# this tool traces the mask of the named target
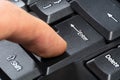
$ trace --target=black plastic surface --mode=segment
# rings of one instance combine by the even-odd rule
[[[65,21],[64,21],[61,23],[60,23],[55,26],[57,28],[58,32],[59,35],[67,41],[68,45],[67,50],[66,50],[69,55],[71,55],[81,51],[84,49],[97,49],[102,46],[105,45],[105,42],[103,37],[92,28],[92,26],[91,26],[78,15],[76,16],[74,16],[70,18]],[[97,47],[94,47],[95,46]]]
[[[87,64],[87,65],[95,74],[96,75],[101,79],[99,80],[119,80],[120,78],[120,48],[117,48],[113,49],[105,53],[104,54],[92,59],[93,60],[88,61]]]
[[[69,15],[73,13],[73,12],[70,7],[70,4],[65,0],[39,0],[38,2],[31,5],[29,5],[32,10],[43,20],[48,23],[52,23],[62,18],[64,18],[64,17]]]
[[[112,40],[117,38],[120,37],[120,14],[119,16],[120,12],[120,6],[116,4],[111,0],[74,0],[71,4],[72,8],[79,14],[84,18],[100,33],[108,40]]]
[[[4,55],[10,54],[14,54],[19,53],[19,55],[20,59],[14,59],[16,60],[20,60],[23,64],[26,60],[31,62],[27,62],[25,65],[21,64],[24,66],[29,66],[22,72],[24,72],[28,69],[33,66],[39,68],[40,72],[33,80],[120,80],[119,76],[120,72],[119,68],[117,69],[112,68],[115,64],[114,65],[108,60],[104,61],[103,55],[105,55],[108,51],[111,55],[111,50],[113,51],[112,58],[115,61],[119,63],[119,53],[120,51],[112,50],[115,49],[120,43],[120,37],[119,39],[120,31],[120,26],[119,22],[120,18],[120,5],[119,0],[22,0],[25,2],[24,6],[28,9],[28,13],[30,13],[36,17],[38,17],[42,19],[56,29],[57,33],[61,36],[67,41],[68,45],[68,47],[66,51],[66,54],[53,58],[46,59],[44,58],[35,57],[31,54],[28,55],[29,52],[27,52],[18,45],[11,44],[7,43],[0,45],[0,49],[1,53],[0,58],[0,67],[2,71],[0,75],[0,80],[3,79],[8,80],[8,75],[11,79],[15,78],[16,80],[29,80],[33,79],[31,77],[35,75],[34,72],[28,72],[27,74],[23,73],[23,76],[19,78],[18,77],[16,78],[16,76],[21,76],[14,72],[14,65],[13,67],[5,66],[4,62],[11,63],[11,61],[7,62],[8,61],[3,61]],[[16,2],[18,0],[10,0],[14,3],[20,7],[24,8],[18,4],[19,0]],[[104,65],[100,64],[100,61],[103,61],[105,63]],[[95,67],[90,65],[94,63],[94,64],[98,63]],[[31,63],[32,60],[35,64],[28,65]],[[114,71],[112,75],[112,73],[106,73],[110,71]],[[2,73],[2,76],[7,76],[6,78],[1,77]],[[27,54],[27,58],[25,60],[24,58]],[[22,54],[23,58],[20,58],[21,54]],[[110,74],[110,78],[108,78],[108,74]],[[52,4],[52,8],[51,5],[49,8],[49,4]],[[13,78],[9,75],[13,75],[14,74]],[[110,66],[106,68],[106,64],[107,66],[109,65]],[[18,50],[22,50],[24,52],[22,52]],[[104,67],[107,69],[101,69]],[[110,40],[110,42],[106,41],[107,40]],[[101,71],[105,71],[103,72],[100,74]],[[5,69],[9,67],[10,69],[9,69]],[[7,73],[10,72],[10,70],[11,70],[11,73]],[[45,8],[43,11],[43,7]],[[30,70],[34,70],[34,68]],[[70,7],[71,5],[72,9]],[[2,54],[3,57],[1,57]],[[104,38],[106,39],[105,41]]]

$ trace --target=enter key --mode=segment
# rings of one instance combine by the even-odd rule
[[[83,50],[85,49],[88,50],[88,49],[90,50],[94,50],[98,49],[103,46],[105,45],[104,38],[91,27],[91,25],[90,25],[83,19],[79,16],[77,15],[78,16],[74,16],[67,20],[63,22],[58,24],[55,26],[58,30],[58,34],[63,38],[65,39],[68,44],[67,53],[69,53],[71,55],[77,53],[78,53]]]

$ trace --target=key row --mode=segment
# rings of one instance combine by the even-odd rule
[[[50,24],[59,20],[65,17],[74,13],[75,12],[80,15],[86,20],[103,36],[104,36],[105,39],[110,41],[115,39],[119,37],[120,35],[120,26],[119,28],[120,22],[120,6],[119,8],[120,4],[117,0],[99,0],[101,1],[93,0],[89,1],[83,0],[74,0],[70,2],[70,3],[65,0],[34,0],[25,0],[25,3],[26,1],[28,7],[34,12],[36,13],[38,17],[42,19],[49,24]],[[13,1],[17,3],[19,2],[17,1],[21,2],[21,0],[15,1],[17,0],[11,0]],[[20,6],[21,6],[25,5],[22,3],[17,4]],[[55,5],[51,3],[56,3]],[[94,6],[93,4],[94,2]],[[107,2],[107,6],[106,4]]]
[[[23,8],[23,7],[27,6],[30,8],[30,12],[36,13],[36,17],[37,16],[45,21],[49,24],[53,23],[65,17],[74,13],[75,12],[78,14],[70,18],[66,18],[66,20],[60,22],[51,27],[58,29],[57,33],[67,41],[68,45],[66,52],[64,56],[65,57],[59,57],[49,60],[51,59],[42,59],[42,63],[38,63],[43,65],[41,66],[45,68],[46,71],[45,71],[47,75],[55,71],[53,65],[66,58],[67,57],[74,55],[77,53],[81,54],[83,53],[79,53],[80,51],[85,50],[95,50],[100,48],[106,45],[105,39],[110,41],[116,39],[120,36],[119,27],[120,23],[119,22],[119,16],[120,10],[117,3],[109,0],[104,0],[98,1],[92,0],[88,1],[84,0],[74,0],[70,3],[65,0],[44,0],[46,1],[40,0],[34,0],[36,1],[30,0],[26,1],[27,4],[20,0],[17,1],[13,0],[15,4],[19,5],[18,6]],[[14,45],[8,42],[4,41],[2,42],[1,43],[1,52],[2,50],[0,61],[4,61],[0,63],[0,65],[1,71],[5,72],[9,77],[8,78],[19,80],[23,79],[24,74],[25,75],[27,75],[24,79],[29,79],[28,74],[29,76],[31,75],[31,79],[32,79],[41,75],[42,73],[38,70],[41,68],[36,66],[37,64],[20,46],[16,45],[20,48],[16,49],[17,47],[14,50]],[[99,78],[104,80],[103,77],[107,79],[109,78],[108,74],[111,74],[107,71],[102,73],[106,75],[101,76],[98,75],[103,71],[106,71],[103,69],[101,69],[107,65],[98,65],[101,59],[106,60],[109,62],[110,66],[119,68],[120,67],[116,67],[120,64],[112,57],[114,56],[110,54],[108,55],[102,55],[107,58],[105,58],[97,57],[87,63],[87,65],[92,72],[96,74]],[[60,2],[55,5],[50,6],[49,4],[56,2]],[[91,66],[96,67],[94,68],[99,70],[95,71]],[[102,3],[109,3],[106,5],[110,7],[108,7],[107,8],[105,4]],[[95,5],[94,5],[90,3],[95,3]],[[34,76],[32,73],[36,73],[35,74]],[[14,52],[14,51],[18,51],[19,52]],[[23,3],[19,3],[19,1],[21,2]],[[111,80],[113,80],[112,77]],[[113,5],[115,6],[110,6]],[[25,64],[28,63],[30,64]],[[110,69],[113,70],[115,69]],[[115,71],[110,71],[113,72]],[[14,76],[17,75],[16,77]]]

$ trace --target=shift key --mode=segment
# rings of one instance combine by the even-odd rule
[[[0,55],[0,67],[3,72],[12,80],[32,80],[37,77],[41,75],[41,73],[39,71],[38,67],[37,67],[35,62],[34,61],[21,47],[17,44],[7,41],[0,41],[0,52],[1,50]]]

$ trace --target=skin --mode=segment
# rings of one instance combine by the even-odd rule
[[[4,39],[12,41],[20,44],[24,47],[37,55],[45,58],[54,57],[62,54],[66,49],[67,44],[66,43],[51,27],[41,20],[35,17],[34,17],[26,12],[15,5],[6,0],[0,0],[0,40],[4,40]]]

